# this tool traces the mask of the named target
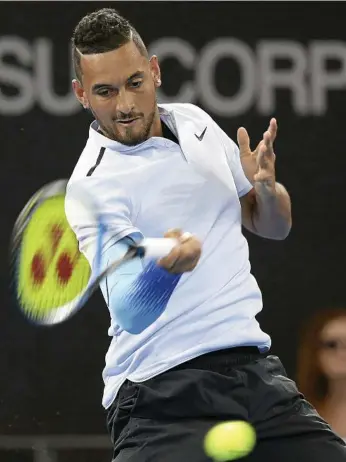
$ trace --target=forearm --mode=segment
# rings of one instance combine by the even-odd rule
[[[124,330],[133,334],[137,334],[143,331],[151,324],[158,319],[165,309],[170,298],[174,290],[180,279],[181,274],[171,274],[159,266],[153,261],[143,268],[142,260],[138,257],[123,264],[117,270],[101,283],[101,289],[108,306],[112,319]],[[111,262],[123,257],[128,248],[128,242],[125,238],[109,248],[104,253],[102,259],[106,267]]]
[[[289,195],[284,186],[278,183],[275,184],[275,190],[273,193],[268,190],[264,184],[257,183],[254,188],[254,199],[252,207],[251,215],[254,231],[262,237],[279,240],[284,239],[287,237],[290,231],[292,223],[291,210],[291,201]]]
[[[171,274],[159,266],[154,262],[150,262],[148,266],[137,275],[126,275],[120,276],[118,281],[114,283],[110,282],[113,287],[110,294],[109,303],[109,309],[118,325],[124,330],[132,334],[139,334],[159,318],[164,311],[173,292],[180,279],[181,275]]]

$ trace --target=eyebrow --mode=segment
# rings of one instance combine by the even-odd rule
[[[92,91],[95,92],[101,88],[113,88],[114,86],[114,85],[106,83],[98,83],[92,86]],[[126,83],[127,83],[135,79],[136,78],[143,78],[144,74],[144,72],[142,71],[137,71],[129,77],[127,78]]]

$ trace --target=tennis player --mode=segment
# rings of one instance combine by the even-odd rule
[[[277,121],[273,119],[255,151],[251,152],[249,137],[244,127],[238,130],[238,147],[204,110],[190,104],[157,104],[156,89],[162,84],[157,56],[149,57],[141,37],[129,22],[112,9],[103,9],[83,17],[74,31],[72,42],[76,78],[73,82],[74,91],[81,104],[93,114],[88,140],[68,184],[78,184],[87,188],[99,203],[99,210],[108,224],[109,232],[103,254],[105,263],[123,255],[131,241],[139,241],[144,237],[174,236],[178,243],[168,256],[157,261],[138,258],[125,265],[102,284],[102,291],[110,312],[111,322],[108,334],[112,337],[103,374],[105,385],[103,404],[108,411],[108,426],[114,448],[114,462],[205,462],[209,460],[203,451],[203,437],[215,423],[232,419],[250,421],[257,430],[258,444],[248,460],[274,462],[346,461],[346,447],[298,391],[294,382],[288,379],[279,359],[269,353],[271,344],[269,335],[261,330],[256,318],[262,307],[261,292],[250,270],[248,245],[242,233],[242,226],[263,237],[279,240],[287,237],[291,227],[291,203],[286,189],[276,181],[273,145],[277,131]],[[93,222],[67,212],[69,221],[77,236],[82,251],[92,265],[97,228]]]

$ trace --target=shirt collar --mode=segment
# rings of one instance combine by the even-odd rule
[[[105,136],[100,132],[98,130],[99,126],[97,121],[95,119],[91,124],[89,130],[89,138],[93,140],[99,147],[103,147],[119,152],[126,152],[129,154],[136,151],[143,149],[143,147],[146,147],[151,144],[161,144],[165,146],[167,145],[167,141],[171,143],[170,141],[160,137],[152,137],[140,144],[133,146],[128,146],[111,139]],[[163,106],[158,105],[160,117],[163,121],[170,120],[172,117],[172,111],[162,107]]]

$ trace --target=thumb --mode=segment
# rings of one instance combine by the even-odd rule
[[[164,237],[167,238],[174,238],[178,239],[181,238],[182,234],[182,230],[181,230],[177,228],[173,228],[175,229],[171,229],[164,233]]]
[[[237,139],[240,151],[246,151],[250,150],[250,141],[249,136],[246,129],[244,127],[240,127],[237,132]]]

